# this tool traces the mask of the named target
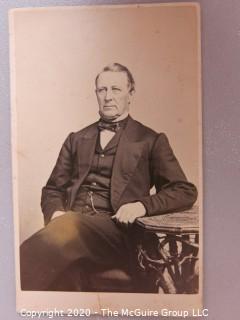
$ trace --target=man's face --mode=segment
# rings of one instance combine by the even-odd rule
[[[129,91],[129,87],[128,80],[126,73],[122,72],[118,72],[106,71],[107,72],[102,72],[99,76],[97,80],[96,87],[96,93],[99,106],[99,112],[102,117],[106,119],[113,120],[121,116],[124,112],[129,110],[129,106],[131,101],[132,95]]]

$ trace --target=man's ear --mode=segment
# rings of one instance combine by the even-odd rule
[[[133,90],[129,92],[129,99],[128,103],[131,104],[134,98],[134,94],[136,92]]]

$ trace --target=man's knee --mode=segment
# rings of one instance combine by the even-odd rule
[[[70,242],[75,240],[79,237],[81,224],[79,220],[81,220],[73,213],[66,213],[65,215],[55,218],[49,222],[49,224],[44,228],[40,231],[40,237],[43,241],[48,243],[49,244],[53,244],[57,245],[62,246],[69,243]]]

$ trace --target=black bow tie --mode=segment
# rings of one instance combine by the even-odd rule
[[[120,125],[119,122],[113,122],[111,123],[101,120],[98,123],[98,127],[100,131],[104,130],[108,130],[114,132],[118,131],[120,129]]]

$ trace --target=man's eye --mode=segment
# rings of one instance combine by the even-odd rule
[[[116,93],[120,92],[122,90],[119,88],[113,88],[112,91]]]
[[[97,89],[98,94],[99,93],[103,93],[106,92],[106,89],[104,88],[101,88]]]

